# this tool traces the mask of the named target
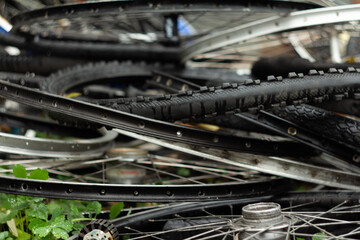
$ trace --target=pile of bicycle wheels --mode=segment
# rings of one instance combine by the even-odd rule
[[[206,0],[102,1],[80,2],[32,0],[27,3],[17,0],[5,0],[0,6],[0,152],[0,203],[6,202],[1,194],[28,196],[37,199],[59,199],[83,201],[99,201],[112,206],[114,202],[124,202],[125,208],[119,216],[105,213],[98,219],[80,219],[82,227],[69,235],[61,235],[56,228],[67,229],[53,222],[54,215],[41,219],[50,227],[39,230],[40,222],[29,219],[32,235],[25,239],[52,239],[49,234],[57,239],[97,239],[263,239],[267,240],[284,239],[360,239],[360,63],[359,4],[344,4],[340,1],[229,1]],[[12,218],[8,216],[14,206],[3,205],[0,209],[0,239],[14,239],[2,233],[6,231],[17,237],[11,227]],[[23,218],[30,216],[32,212],[25,210]],[[70,219],[72,212],[68,212],[63,219]],[[46,180],[41,176],[46,170]]]

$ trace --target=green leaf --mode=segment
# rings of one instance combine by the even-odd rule
[[[69,232],[71,231],[73,226],[72,225],[71,221],[66,220],[64,215],[63,215],[56,217],[54,221],[51,224],[51,228],[61,228],[67,232]]]
[[[49,178],[49,175],[47,170],[46,169],[42,169],[38,168],[37,169],[32,171],[29,176],[29,179],[46,180],[50,179]]]
[[[33,230],[33,232],[35,235],[39,235],[39,237],[44,237],[48,235],[50,233],[51,229],[51,227],[50,229],[47,225],[46,227],[40,227]]]
[[[31,239],[33,240],[54,240],[54,237],[50,234],[44,237],[42,237],[36,236]]]
[[[6,201],[7,201],[9,194],[0,193],[0,206],[2,206],[2,208],[5,202]]]
[[[29,240],[31,239],[31,235],[29,233],[25,232],[24,232],[20,229],[17,228],[18,235],[19,235],[17,239],[18,240]]]
[[[27,173],[25,168],[24,166],[20,164],[16,164],[13,169],[13,173],[15,177],[20,178],[25,178],[27,177]]]
[[[95,212],[95,216],[99,214],[101,212],[102,206],[98,201],[94,201],[90,202],[87,206],[87,210],[89,213],[94,212]]]
[[[48,211],[47,206],[43,203],[32,203],[31,205],[30,203],[30,208],[25,210],[26,215],[27,219],[28,217],[32,217],[42,219],[46,221],[48,220]]]
[[[189,169],[187,168],[179,168],[177,171],[177,173],[178,175],[186,177],[190,175],[191,173]]]
[[[9,195],[8,199],[4,202],[4,206],[6,209],[15,210],[22,210],[29,206],[31,199],[28,197],[23,196],[19,195]]]
[[[52,231],[52,233],[56,238],[61,239],[59,238],[64,239],[68,239],[69,237],[68,233],[64,230],[60,228],[54,228]]]
[[[32,219],[30,222],[29,226],[28,227],[30,230],[34,232],[37,229],[43,227],[48,227],[49,225],[48,223],[40,219]]]
[[[0,212],[0,224],[4,224],[8,221],[12,219],[12,217],[8,214],[4,212]]]
[[[49,213],[52,214],[56,211],[58,211],[58,209],[62,209],[61,205],[55,201],[53,201],[49,203],[48,202],[47,206]]]
[[[71,205],[70,210],[69,216],[71,219],[81,216],[81,215],[78,209],[75,205]]]
[[[86,224],[76,223],[73,224],[73,229],[80,231]]]
[[[29,198],[29,201],[37,203],[39,202],[43,202],[45,198],[35,197],[26,197]]]
[[[73,229],[73,225],[71,221],[65,221],[63,225],[60,227],[63,229],[67,232],[69,232]]]
[[[8,237],[9,236],[9,232],[7,231],[3,232],[0,232],[0,240],[2,240]]]
[[[319,232],[320,233],[315,233],[312,238],[312,240],[324,240],[328,239],[328,236],[326,234]]]
[[[296,240],[306,240],[304,238],[296,237]]]
[[[71,232],[72,237],[74,235],[76,235],[80,233],[80,231],[76,230],[75,230]]]
[[[163,182],[161,180],[157,180],[155,183],[155,185],[163,185]]]
[[[112,206],[111,205],[110,214],[110,219],[114,219],[115,218],[119,215],[121,211],[124,207],[124,203],[122,202],[118,202],[120,203],[117,203]]]
[[[77,207],[80,213],[81,212],[86,212],[86,202],[82,202],[74,200],[66,200],[66,204],[71,206],[73,205]]]
[[[62,215],[58,216],[56,218],[52,219],[51,226],[52,227],[61,227],[61,226],[65,221],[65,215]]]
[[[10,196],[6,199],[5,199],[3,207],[7,208],[5,209],[10,209],[14,208],[17,204],[17,197],[13,195],[14,196]]]
[[[51,220],[53,220],[62,215],[64,212],[63,208],[59,207],[55,208],[54,208],[51,213],[52,217],[51,216]]]

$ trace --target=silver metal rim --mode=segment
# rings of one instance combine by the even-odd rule
[[[200,147],[194,147],[190,145],[177,143],[144,136],[139,134],[133,133],[118,129],[114,130],[121,134],[152,143],[168,148],[202,157],[219,162],[265,173],[297,180],[334,187],[352,190],[360,190],[360,177],[358,174],[307,164],[300,162],[283,158],[249,154],[236,152],[211,149]]]
[[[111,145],[113,140],[117,137],[117,133],[113,131],[108,131],[104,129],[99,130],[102,135],[103,136],[91,139],[67,140],[60,140],[37,138],[28,137],[4,133],[0,133],[0,151],[8,153],[48,157],[60,157],[64,158],[69,157],[74,158],[79,157],[84,158],[101,156]]]
[[[359,9],[360,11],[360,4],[356,5],[347,5],[308,10],[294,12],[284,16],[275,16],[253,22],[205,36],[195,41],[183,49],[181,56],[182,62],[185,62],[198,54],[213,50],[232,44],[237,43],[258,37],[282,31],[285,31],[302,27],[306,27],[327,24],[351,21],[360,20]]]

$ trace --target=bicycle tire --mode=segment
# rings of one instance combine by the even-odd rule
[[[145,60],[152,61],[154,60],[166,62],[171,61],[178,62],[180,58],[180,50],[178,47],[162,46],[158,44],[142,45],[135,45],[131,44],[125,45],[92,41],[84,41],[85,38],[65,40],[56,32],[57,40],[45,39],[51,34],[44,32],[34,36],[26,36],[18,35],[18,30],[25,29],[28,34],[36,31],[32,30],[27,26],[31,23],[43,20],[47,21],[52,18],[59,19],[98,14],[105,16],[110,13],[114,13],[119,14],[119,9],[122,11],[131,11],[133,7],[135,11],[139,8],[154,12],[159,8],[162,12],[167,11],[171,14],[178,12],[188,12],[194,8],[203,11],[209,8],[213,11],[218,11],[223,8],[225,12],[237,9],[246,12],[253,9],[267,13],[286,13],[299,9],[307,9],[317,7],[319,5],[311,4],[277,1],[267,2],[269,1],[248,1],[239,3],[231,1],[213,1],[210,3],[207,1],[193,1],[153,1],[152,5],[145,1],[135,1],[105,2],[74,4],[45,8],[23,13],[17,16],[12,19],[13,27],[11,34],[3,35],[0,36],[0,43],[11,45],[24,49],[29,49],[39,53],[43,53],[61,56],[73,56],[85,58],[100,59],[120,59]]]
[[[319,107],[331,111],[341,113],[355,116],[360,117],[360,102],[356,99],[346,99],[340,102],[336,102],[330,101],[332,102],[326,102],[319,104]]]
[[[325,71],[331,68],[340,69],[344,71],[349,67],[360,67],[359,63],[334,63],[316,62],[312,63],[306,59],[290,57],[272,57],[268,58],[262,58],[253,64],[251,71],[253,78],[257,79],[266,80],[267,77],[271,75],[278,76],[286,77],[289,72],[304,73],[308,73],[312,69],[320,70]]]
[[[305,129],[307,129],[323,137],[334,140],[342,144],[346,144],[354,146],[360,146],[360,129],[359,122],[355,120],[341,116],[332,112],[310,105],[303,104],[296,106],[292,105],[281,108],[277,108],[270,110],[271,113],[289,121]],[[273,134],[271,131],[263,129],[248,122],[231,115],[227,115],[225,116],[220,116],[213,118],[206,118],[205,122],[229,128],[240,129],[244,129],[255,132],[269,133]]]
[[[278,108],[272,111],[273,113],[280,117],[290,121],[303,127],[309,130],[320,134],[324,137],[332,139],[340,142],[344,144],[349,144],[355,146],[360,146],[360,129],[359,122],[348,118],[343,117],[328,111],[315,107],[307,105],[300,105],[298,106],[289,106],[285,108]]]
[[[107,81],[118,78],[125,77],[131,78],[132,77],[147,77],[151,76],[151,70],[159,67],[161,65],[152,64],[154,65],[148,65],[144,62],[135,64],[128,62],[121,63],[116,61],[107,63],[105,62],[91,63],[84,65],[78,65],[74,67],[61,70],[51,75],[45,80],[41,86],[41,90],[61,95],[66,93],[70,89],[73,87],[98,81],[106,82]]]
[[[118,110],[140,115],[151,118],[165,120],[176,120],[194,117],[203,117],[220,115],[243,111],[257,111],[257,109],[267,109],[272,107],[283,106],[291,104],[297,105],[304,102],[325,101],[333,98],[340,100],[346,97],[358,98],[357,89],[358,86],[357,79],[358,74],[354,68],[349,68],[347,72],[339,71],[335,69],[330,69],[328,74],[321,71],[311,70],[308,75],[289,73],[289,77],[284,79],[279,79],[274,77],[265,82],[249,80],[243,84],[236,84],[225,83],[220,87],[205,87],[197,91],[182,91],[177,94],[152,97],[139,97],[128,100],[120,99],[116,102],[112,102],[104,103],[105,106]]]
[[[74,68],[59,72],[53,75],[44,82],[42,89],[57,94],[64,94],[67,90],[73,86],[100,79],[112,78],[115,76],[149,76],[151,73],[151,69],[155,66],[144,64],[134,64],[130,62],[124,63],[113,62],[111,63],[105,63],[91,64],[81,67],[79,66]],[[307,126],[312,124],[314,126],[309,127],[316,132],[324,134],[345,143],[357,146],[360,140],[357,133],[358,129],[356,121],[348,120],[347,121],[340,117],[320,109],[315,110],[313,111],[317,111],[317,118],[320,122],[317,127],[318,122],[312,121],[308,121]],[[301,125],[304,120],[296,120],[295,117],[304,119],[308,118],[312,119],[316,117],[316,116],[307,110],[302,114],[298,112],[291,114],[294,109],[301,109],[301,106],[297,107],[278,108],[275,113],[282,117]],[[231,116],[220,116],[216,118],[206,118],[205,121],[223,126],[241,129],[253,129],[251,125],[242,123],[236,118],[231,118]],[[327,131],[319,131],[319,129],[325,130],[327,128],[334,130],[334,132],[326,134]],[[348,124],[346,129],[340,128],[344,124],[344,120]],[[322,111],[322,115],[320,117],[318,111]],[[101,102],[106,102],[106,100],[102,100]],[[123,99],[124,102],[128,100]]]
[[[190,69],[185,67],[172,64],[157,63],[135,62],[128,61],[124,62],[114,61],[109,62],[96,62],[80,65],[78,65],[60,70],[47,77],[46,81],[43,81],[41,85],[41,89],[48,92],[63,95],[74,86],[78,86],[99,82],[103,83],[109,80],[121,78],[129,78],[136,77],[136,79],[141,78],[153,78],[153,71],[160,70],[192,81],[200,85],[215,86],[225,82],[233,82],[242,83],[246,80],[234,72],[223,71],[219,71],[211,69]]]
[[[41,75],[46,76],[58,70],[78,64],[87,62],[89,61],[84,59],[64,58],[56,57],[40,55],[36,55],[24,56],[26,55],[12,56],[2,54],[0,57],[0,71],[12,72],[17,73],[25,73],[29,72]]]
[[[157,45],[148,46],[130,45],[125,45],[101,43],[94,43],[74,41],[54,41],[43,39],[32,41],[28,41],[25,37],[8,34],[0,34],[0,44],[14,46],[22,49],[31,50],[38,54],[66,57],[72,57],[96,60],[100,59],[109,60],[126,60],[130,59],[135,60],[139,60],[171,62],[176,62],[179,57],[179,49],[172,47],[165,47]]]
[[[41,83],[41,82],[45,81],[45,77],[36,75],[33,73],[29,73],[24,74],[9,72],[0,72],[0,79],[1,79],[14,83],[25,86],[33,88],[39,88],[39,86]]]

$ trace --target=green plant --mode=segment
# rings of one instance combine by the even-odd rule
[[[312,240],[324,240],[328,239],[329,236],[323,233],[319,232],[320,233],[315,233],[313,237],[312,236]]]
[[[117,203],[112,206],[111,205],[110,212],[110,219],[113,219],[117,217],[120,213],[124,207],[124,203],[122,202],[118,202],[120,203]]]
[[[14,238],[9,237],[9,232],[7,231],[3,231],[5,232],[1,232],[0,235],[0,240],[11,240]]]
[[[69,234],[75,234],[86,224],[84,223],[95,219],[102,209],[101,203],[94,201],[89,202],[70,200],[50,200],[42,198],[8,194],[0,194],[0,240],[10,240],[14,239],[23,240],[31,240],[65,239],[69,238]],[[24,166],[18,164],[13,167],[13,173],[15,177],[32,179],[47,180],[49,177],[47,170],[37,169],[30,172],[26,171]],[[117,203],[111,207],[110,214],[111,219],[117,217],[125,205],[122,203]]]
[[[328,239],[328,236],[326,234],[319,232],[320,233],[315,233],[312,237],[311,239],[314,240],[324,240]],[[305,240],[304,238],[296,237],[296,240]]]

